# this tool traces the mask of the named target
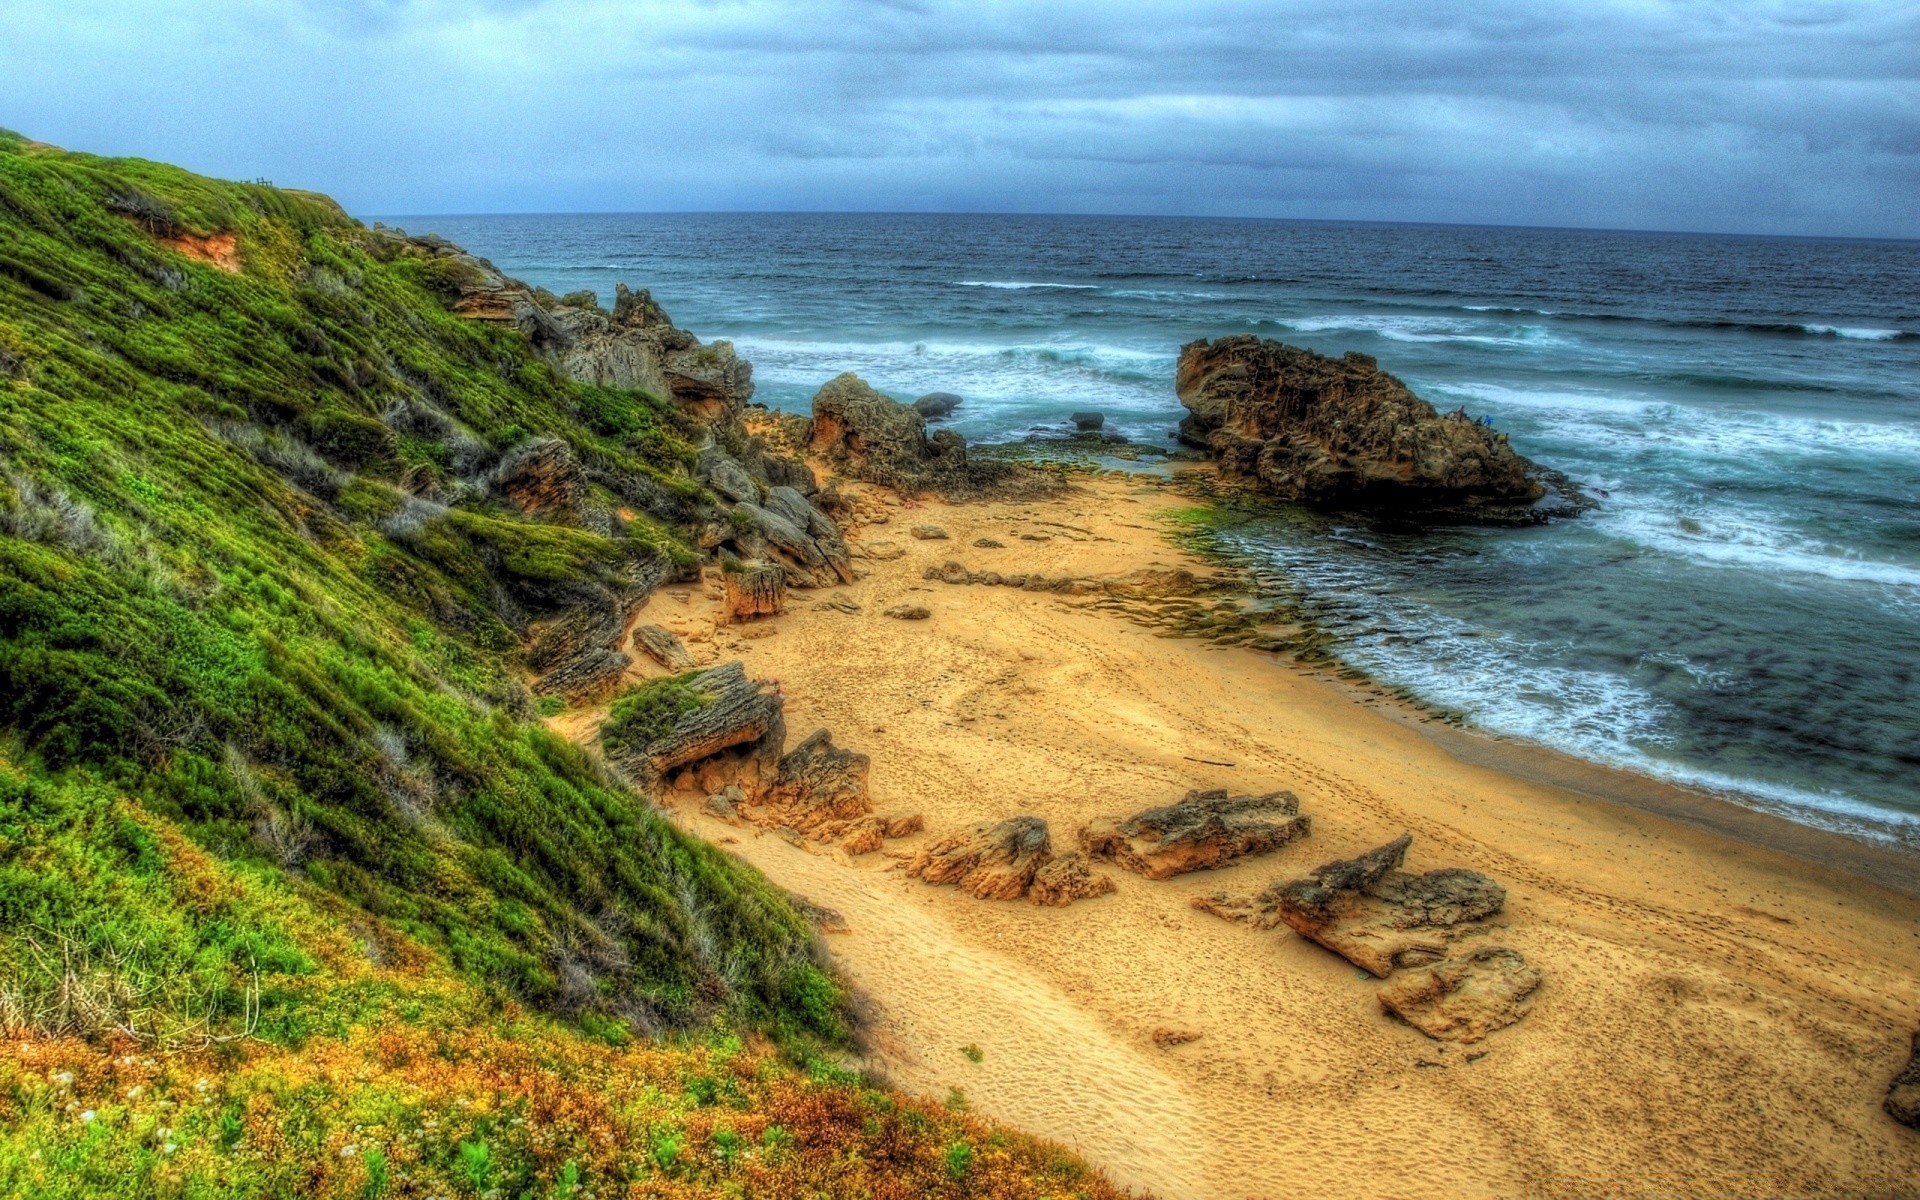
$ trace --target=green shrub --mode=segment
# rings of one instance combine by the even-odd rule
[[[657,678],[631,687],[615,698],[601,727],[601,740],[608,750],[616,753],[642,749],[666,735],[686,715],[712,704],[711,698],[693,689],[688,683],[700,672],[692,671],[678,676]]]

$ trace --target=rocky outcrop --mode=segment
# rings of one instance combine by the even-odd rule
[[[648,685],[649,708],[632,730],[621,724],[623,702],[617,701],[601,730],[601,741],[609,762],[646,788],[665,784],[717,792],[735,783],[757,791],[778,762],[785,739],[784,698],[776,686],[747,677],[742,663],[732,662]],[[674,776],[685,768],[707,768],[683,780]],[[725,762],[712,762],[724,754]]]
[[[1516,1023],[1530,1011],[1534,994],[1542,982],[1541,972],[1528,964],[1518,952],[1501,947],[1483,947],[1463,956],[1403,972],[1388,981],[1376,995],[1383,1010],[1397,1016],[1434,1039],[1466,1043],[1477,1042],[1494,1031]]]
[[[671,401],[683,411],[707,423],[735,422],[753,393],[750,364],[736,355],[730,343],[722,340],[706,346],[690,333],[677,328],[647,290],[633,292],[617,284],[615,305],[611,314],[593,304],[559,304],[552,309],[549,318],[564,335],[549,356],[572,378],[605,386],[644,390]]]
[[[1076,899],[1112,892],[1112,880],[1094,876],[1079,853],[1054,857],[1047,823],[1039,817],[1023,816],[979,824],[939,839],[923,849],[908,863],[907,874],[934,884],[953,884],[979,898],[1007,900],[1026,898],[1037,904],[1060,907]]]
[[[1155,881],[1181,873],[1224,866],[1247,856],[1268,853],[1308,834],[1311,819],[1299,813],[1298,798],[1288,791],[1255,796],[1231,796],[1224,788],[1210,791],[1191,791],[1176,804],[1147,809],[1121,820],[1104,819],[1093,822],[1079,833],[1080,845],[1090,857],[1106,859]]]
[[[1577,510],[1571,500],[1542,506],[1548,474],[1512,450],[1504,435],[1460,413],[1442,415],[1365,355],[1352,352],[1337,360],[1272,340],[1243,335],[1190,343],[1182,348],[1176,382],[1180,402],[1190,411],[1178,429],[1181,440],[1211,453],[1224,474],[1279,498],[1320,506],[1401,512],[1433,520],[1528,522]]]
[[[779,614],[784,608],[786,595],[785,570],[778,564],[760,561],[725,563],[722,573],[724,596],[719,623],[726,624],[746,620],[759,616]]]
[[[571,583],[555,617],[532,628],[526,661],[537,676],[531,687],[535,694],[561,696],[576,704],[600,699],[618,685],[632,659],[619,648],[624,630],[654,589],[676,569],[666,554],[654,554],[628,563],[611,582],[581,580]]]
[[[1916,1032],[1913,1037],[1911,1057],[1902,1072],[1892,1080],[1884,1104],[1889,1115],[1902,1124],[1920,1130],[1920,1032]]]
[[[535,515],[577,520],[586,483],[582,470],[570,446],[559,438],[535,438],[521,443],[504,455],[491,474],[492,488],[523,511]]]
[[[725,529],[717,535],[718,544],[731,545],[742,558],[777,560],[785,570],[787,584],[799,587],[823,587],[855,581],[850,551],[838,526],[796,488],[787,484],[766,485],[754,477],[754,472],[711,442],[700,452],[695,475],[728,503]],[[764,478],[767,468],[790,461],[760,455],[754,460]]]
[[[828,382],[814,396],[808,448],[842,474],[893,488],[907,496],[930,492],[958,499],[1056,494],[1063,486],[1055,476],[1021,464],[969,460],[964,437],[948,429],[928,436],[925,418],[916,410],[877,391],[850,372]]]
[[[1482,874],[1452,867],[1415,875],[1399,869],[1413,838],[1406,835],[1353,859],[1326,863],[1306,878],[1268,888],[1261,898],[1289,927],[1383,979],[1397,967],[1437,961],[1447,957],[1449,939],[1460,927],[1498,913],[1504,905],[1506,889]]]
[[[381,255],[412,254],[425,258],[430,266],[426,282],[444,296],[451,311],[469,319],[518,327],[540,353],[552,356],[567,343],[567,336],[529,285],[505,275],[490,262],[437,235],[410,237],[400,230],[378,226],[370,231],[374,252]]]

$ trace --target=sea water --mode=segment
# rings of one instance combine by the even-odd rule
[[[1270,561],[1305,598],[1348,662],[1486,730],[1721,792],[1817,825],[1920,844],[1920,243],[1746,238],[1644,233],[1269,221],[1015,216],[743,214],[395,218],[412,232],[438,232],[555,293],[591,287],[610,305],[615,280],[650,289],[677,322],[705,339],[728,338],[753,362],[759,401],[803,413],[819,384],[845,370],[906,401],[936,389],[964,397],[951,426],[979,442],[1066,431],[1068,414],[1092,409],[1131,439],[1171,446],[1177,350],[1189,339],[1251,332],[1331,354],[1363,350],[1440,408],[1489,417],[1523,454],[1570,474],[1599,502],[1589,514],[1531,529],[1378,530],[1362,520],[1297,514],[1237,530],[1236,545]]]

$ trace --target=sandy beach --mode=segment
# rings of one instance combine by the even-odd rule
[[[824,606],[830,591],[795,591],[783,616],[715,629],[716,602],[698,588],[657,593],[639,619],[681,632],[703,663],[742,658],[753,675],[781,681],[792,738],[824,725],[839,744],[870,754],[876,810],[925,813],[927,833],[857,858],[712,819],[689,797],[675,818],[846,921],[826,944],[875,1009],[871,1066],[899,1086],[944,1097],[1070,1145],[1124,1183],[1167,1197],[1920,1196],[1920,1138],[1887,1118],[1880,1103],[1920,1015],[1920,907],[1910,858],[1844,846],[1647,783],[1644,807],[1609,801],[1599,768],[1526,769],[1517,750],[1427,725],[1399,704],[1246,649],[1166,636],[1073,597],[925,580],[926,568],[954,559],[973,569],[1103,578],[1155,565],[1214,572],[1166,542],[1167,514],[1192,502],[1147,480],[1104,476],[1055,501],[912,506],[859,487],[886,520],[848,533],[867,572],[843,590],[858,612]],[[1255,932],[1188,907],[1193,895],[1255,889],[1409,832],[1414,837],[1408,868],[1473,867],[1506,884],[1510,899],[1493,935],[1546,973],[1533,1014],[1469,1048],[1434,1041],[1380,1012],[1374,979],[1291,932]],[[1045,817],[1061,847],[1091,818],[1123,815],[1206,787],[1297,792],[1314,833],[1274,854],[1154,883],[1109,866],[1118,892],[1061,909],[980,899],[905,877],[899,854],[960,825],[1026,814]],[[555,720],[572,737],[589,736],[599,713],[582,710]],[[890,620],[882,610],[903,603],[927,606],[930,620]],[[1162,1050],[1156,1028],[1199,1033],[1197,1040]],[[945,528],[944,541],[910,536],[921,522]],[[1851,864],[1893,887],[1821,863]]]

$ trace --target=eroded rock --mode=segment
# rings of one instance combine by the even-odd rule
[[[890,618],[909,621],[925,620],[931,618],[931,610],[921,605],[909,605],[903,604],[890,607],[884,610],[884,615]]]
[[[762,561],[727,563],[722,572],[724,593],[721,623],[731,623],[759,616],[779,614],[784,608],[786,595],[786,572],[781,564]]]
[[[1283,923],[1378,977],[1385,978],[1396,968],[1447,958],[1449,937],[1456,928],[1497,914],[1505,904],[1505,888],[1482,874],[1452,867],[1416,875],[1399,870],[1412,840],[1410,833],[1355,858],[1326,863],[1309,877],[1280,884],[1263,892],[1257,905],[1270,905]]]
[[[1063,487],[1054,475],[1020,464],[969,460],[964,437],[948,429],[928,436],[923,415],[879,392],[849,372],[827,382],[813,398],[809,449],[845,475],[886,486],[908,495],[930,492],[956,497],[1053,495]]]
[[[1542,982],[1541,972],[1528,964],[1518,952],[1502,947],[1483,947],[1463,956],[1401,972],[1379,989],[1378,998],[1383,1010],[1394,1014],[1427,1035],[1440,1040],[1471,1043],[1522,1019],[1531,1010],[1532,998]]]
[[[912,406],[914,410],[927,420],[941,419],[951,414],[962,402],[962,398],[955,394],[943,392],[933,392],[922,396],[913,402]]]
[[[1027,894],[1028,901],[1038,905],[1064,907],[1077,899],[1091,898],[1115,892],[1116,886],[1110,877],[1094,873],[1086,856],[1081,851],[1071,851],[1052,859],[1036,871]]]
[[[1183,346],[1175,382],[1180,401],[1190,411],[1179,427],[1180,440],[1213,454],[1223,473],[1280,498],[1328,507],[1401,511],[1436,520],[1528,522],[1573,512],[1586,502],[1571,500],[1540,508],[1551,475],[1516,453],[1503,435],[1459,412],[1443,416],[1365,354],[1350,353],[1337,360],[1272,340],[1240,335]]]
[[[1176,874],[1223,866],[1246,856],[1268,853],[1309,834],[1310,818],[1299,813],[1298,798],[1289,792],[1232,796],[1224,789],[1191,791],[1175,804],[1143,810],[1122,820],[1098,819],[1080,832],[1079,843],[1091,858],[1106,858],[1149,879],[1163,879]]]
[[[942,837],[920,851],[907,867],[908,874],[934,884],[953,884],[975,896],[986,899],[1014,900],[1025,896],[1039,870],[1052,858],[1048,824],[1038,817],[1024,816],[982,824]]]
[[[635,628],[630,638],[630,645],[646,654],[662,666],[672,671],[683,671],[694,667],[695,663],[684,643],[677,635],[659,625],[643,625]]]

